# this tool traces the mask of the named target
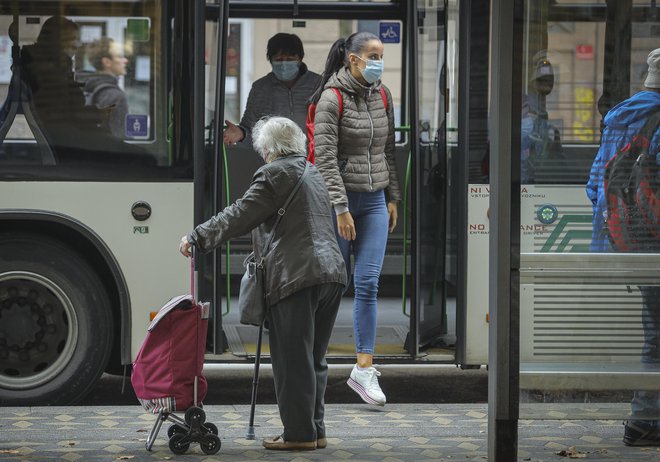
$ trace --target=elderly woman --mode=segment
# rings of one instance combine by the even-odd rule
[[[334,216],[325,182],[312,164],[275,231],[267,257],[265,289],[268,307],[267,316],[274,381],[280,414],[284,429],[282,435],[264,440],[263,445],[268,449],[307,449],[324,448],[327,444],[324,422],[324,397],[327,381],[327,364],[325,356],[347,276],[344,262],[333,231]],[[253,129],[254,146],[266,162],[255,174],[249,188],[242,198],[182,238],[179,251],[189,257],[192,245],[201,252],[207,252],[252,230],[253,246],[259,250],[272,230],[280,209],[301,177],[306,165],[305,136],[295,122],[279,116],[259,121]]]

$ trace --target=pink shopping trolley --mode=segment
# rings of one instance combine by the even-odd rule
[[[192,443],[198,443],[205,454],[216,454],[221,446],[217,428],[213,423],[207,422],[205,413],[201,406],[207,391],[207,383],[202,373],[207,332],[209,304],[195,302],[194,293],[194,264],[191,258],[191,295],[182,295],[171,299],[158,311],[148,328],[147,335],[139,351],[133,366],[131,383],[140,402],[147,412],[158,415],[147,439],[145,448],[150,451],[164,421],[169,420],[173,424],[168,428],[169,448],[174,454],[184,454]],[[174,412],[184,412],[184,418],[177,416]]]

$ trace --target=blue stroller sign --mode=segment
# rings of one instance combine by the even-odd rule
[[[125,129],[125,133],[127,137],[148,137],[149,124],[148,115],[142,115],[128,114],[126,117]]]

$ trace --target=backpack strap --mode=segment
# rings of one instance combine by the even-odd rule
[[[338,101],[338,120],[341,120],[343,113],[343,98],[341,92],[338,88],[334,87],[332,87],[332,89],[335,93],[337,95]]]
[[[640,134],[644,136],[648,139],[649,146],[651,142],[657,128],[660,123],[660,109],[650,116],[647,120],[640,133]]]
[[[387,113],[388,108],[388,104],[387,97],[384,87],[381,85],[379,89],[384,105],[384,107]]]
[[[97,85],[93,90],[86,95],[86,106],[90,106],[95,105],[94,102],[98,94],[102,92],[107,89],[116,87],[116,85],[109,83],[102,83]]]

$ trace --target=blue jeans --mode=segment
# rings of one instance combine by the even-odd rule
[[[660,368],[660,287],[656,286],[639,286],[642,297],[643,306],[642,311],[642,322],[644,330],[644,341],[641,360],[644,369],[656,371]],[[631,404],[632,416],[633,419],[645,420],[660,420],[660,392],[652,391],[636,391]]]
[[[350,255],[351,249],[355,259],[354,277],[355,296],[353,313],[354,333],[357,353],[374,354],[377,317],[377,298],[380,275],[384,259],[388,234],[389,217],[383,190],[374,192],[357,192],[347,191],[349,203],[349,210],[355,223],[356,237],[355,241],[349,241],[338,235],[335,221],[335,230],[339,246],[346,264],[349,280],[351,275]]]

